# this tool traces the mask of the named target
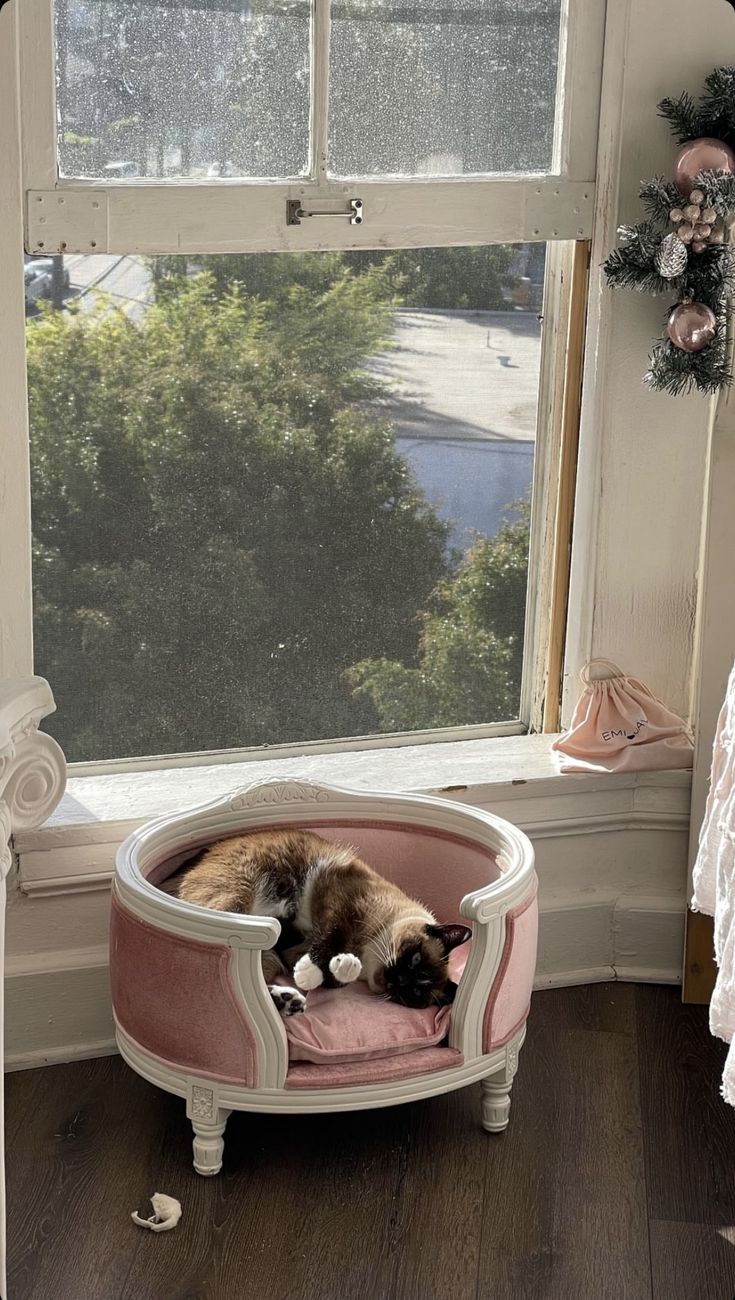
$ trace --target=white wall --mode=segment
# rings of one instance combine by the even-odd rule
[[[580,451],[580,495],[574,549],[565,716],[577,692],[576,671],[589,653],[613,658],[644,680],[680,714],[689,712],[704,476],[711,402],[697,395],[676,399],[647,391],[641,383],[651,342],[660,333],[668,301],[625,290],[604,290],[599,265],[614,242],[617,223],[639,221],[643,216],[637,196],[639,182],[658,173],[670,176],[676,145],[666,123],[656,116],[657,101],[686,89],[697,96],[710,69],[731,60],[735,51],[735,12],[724,0],[699,0],[695,7],[681,0],[631,0],[625,38],[627,0],[610,0],[609,7],[616,42],[626,41],[623,67],[612,67],[605,95],[598,187],[598,236],[592,259],[592,333],[587,368]],[[619,163],[619,204],[614,201]],[[620,138],[614,139],[619,114]]]

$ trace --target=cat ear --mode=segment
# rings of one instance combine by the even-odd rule
[[[472,935],[471,929],[465,925],[457,924],[448,924],[444,925],[426,925],[426,932],[433,937],[440,939],[444,946],[446,954],[470,939]]]

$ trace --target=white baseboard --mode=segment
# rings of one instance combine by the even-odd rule
[[[44,1051],[28,1052],[20,1056],[16,1055],[6,1057],[5,1066],[7,1073],[82,1060],[94,1059],[118,1054],[118,1048],[115,1039],[111,1038],[92,1043],[69,1044],[63,1048]]]
[[[577,894],[545,898],[542,889],[538,965],[534,988],[543,989],[618,980],[675,984],[680,982],[684,919],[683,897],[665,894],[655,897],[634,895],[581,897]],[[106,951],[105,946],[9,959],[6,974],[6,1069],[15,1070],[115,1053]]]

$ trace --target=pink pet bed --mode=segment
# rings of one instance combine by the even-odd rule
[[[128,1063],[146,1078],[185,1099],[194,1131],[194,1167],[200,1174],[215,1174],[221,1168],[225,1122],[232,1109],[293,1112],[359,1109],[408,1101],[482,1081],[482,1123],[491,1132],[508,1126],[511,1084],[524,1034],[536,961],[537,885],[530,842],[518,829],[489,813],[436,797],[343,790],[302,781],[266,782],[185,814],[164,817],[135,832],[119,850],[112,901],[110,963],[118,1046]],[[306,1012],[285,1021],[276,1013],[262,974],[261,953],[275,945],[281,928],[274,918],[215,912],[171,897],[156,886],[202,846],[224,836],[286,825],[308,828],[325,837],[350,842],[367,862],[431,909],[440,921],[464,920],[472,925],[472,939],[452,954],[452,975],[459,987],[452,1007],[411,1010],[372,996],[362,984],[308,993]]]

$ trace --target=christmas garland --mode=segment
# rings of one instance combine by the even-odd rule
[[[676,395],[696,389],[710,394],[731,381],[727,342],[728,299],[735,293],[735,253],[729,239],[735,211],[735,67],[721,67],[709,74],[698,105],[686,91],[676,99],[664,99],[658,106],[659,114],[667,119],[680,146],[675,157],[673,181],[659,176],[641,185],[639,193],[647,219],[637,225],[620,227],[621,244],[607,259],[603,267],[609,284],[655,294],[676,293],[676,303],[668,309],[664,335],[653,347],[644,381],[652,388]]]

